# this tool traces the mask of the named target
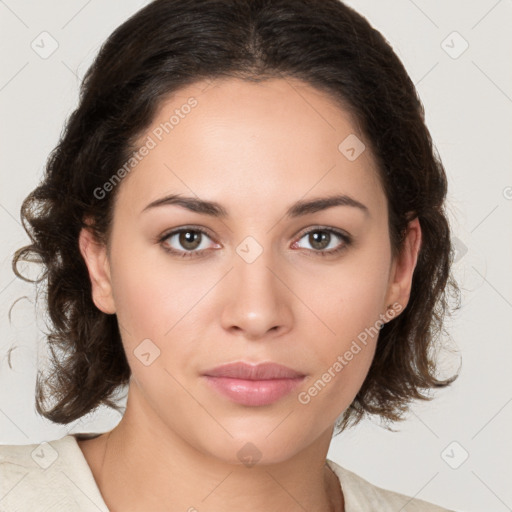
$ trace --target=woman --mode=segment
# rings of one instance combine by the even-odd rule
[[[338,0],[154,0],[110,35],[84,79],[79,104],[49,160],[43,182],[26,199],[21,209],[33,243],[15,252],[13,266],[19,261],[37,255],[45,266],[52,331],[48,337],[54,366],[52,374],[38,380],[36,410],[51,421],[67,425],[103,404],[118,408],[113,397],[120,386],[130,384],[123,418],[111,432],[69,436],[42,445],[2,446],[2,506],[19,510],[191,511],[195,510],[442,511],[442,507],[377,487],[326,458],[331,438],[371,413],[389,422],[400,420],[412,399],[427,399],[431,389],[447,386],[454,378],[438,380],[431,352],[447,311],[447,291],[458,291],[449,271],[453,257],[444,204],[448,182],[424,122],[423,108],[409,76],[387,42],[364,18]]]

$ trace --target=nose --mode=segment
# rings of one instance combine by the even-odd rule
[[[281,335],[292,328],[293,320],[293,304],[294,296],[287,285],[286,273],[276,265],[270,250],[263,250],[262,254],[254,261],[250,263],[235,254],[234,267],[227,277],[225,285],[225,297],[221,320],[224,329],[238,335],[242,335],[248,339],[255,340],[260,339],[272,332],[276,335]]]

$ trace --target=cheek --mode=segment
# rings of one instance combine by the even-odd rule
[[[383,312],[383,303],[387,289],[387,261],[383,258],[377,258],[370,251],[346,259],[338,266],[330,268],[328,274],[323,275],[320,281],[321,286],[311,286],[311,276],[302,282],[301,289],[307,291],[307,304],[314,313],[308,321],[311,337],[316,330],[317,334],[314,352],[318,360],[318,371],[310,378],[301,403],[317,402],[319,407],[335,411],[335,417],[350,405],[365,379],[374,356],[381,325],[380,316]]]
[[[298,281],[296,291],[304,300],[312,314],[308,314],[310,329],[316,328],[318,336],[323,340],[321,346],[326,355],[343,350],[350,345],[351,341],[369,330],[375,333],[375,327],[379,327],[379,315],[384,312],[383,304],[387,290],[387,272],[386,263],[383,259],[375,261],[375,258],[366,258],[362,255],[353,255],[336,265],[317,273],[313,276],[305,275]]]
[[[185,271],[181,263],[170,263],[170,259],[163,250],[157,247],[139,247],[135,246],[123,249],[118,245],[116,253],[112,252],[112,284],[118,319],[139,336],[147,337],[151,334],[161,338],[199,301],[211,285],[210,280],[204,273]]]
[[[146,386],[177,393],[180,388],[167,372],[174,374],[187,371],[193,371],[197,349],[196,340],[202,338],[203,325],[208,324],[199,316],[204,315],[204,309],[212,306],[205,295],[218,278],[213,273],[184,271],[183,265],[178,264],[172,265],[161,255],[157,255],[151,260],[143,263],[134,248],[123,250],[118,249],[116,254],[112,253],[112,284],[117,316],[126,356],[135,378]]]
[[[348,289],[348,296],[330,302],[328,308],[323,309],[325,322],[334,332],[317,338],[313,355],[317,360],[315,373],[309,376],[302,392],[298,397],[299,403],[312,406],[319,413],[328,415],[328,422],[333,421],[351,404],[362,385],[367,375],[374,356],[379,333],[378,325],[375,325],[375,315],[379,315],[371,294],[350,294]]]

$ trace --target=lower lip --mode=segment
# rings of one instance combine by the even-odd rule
[[[258,406],[267,405],[277,401],[288,394],[304,380],[304,377],[297,378],[262,380],[249,380],[221,377],[205,376],[208,383],[217,391],[237,403],[248,406]]]

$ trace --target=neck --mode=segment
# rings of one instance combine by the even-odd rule
[[[209,512],[217,512],[237,509],[245,512],[282,509],[292,512],[308,510],[318,512],[344,512],[343,499],[338,479],[325,462],[333,430],[327,431],[303,452],[294,455],[288,459],[265,464],[258,462],[254,464],[234,463],[212,456],[208,451],[208,444],[199,447],[160,422],[143,413],[144,407],[135,407],[135,396],[129,397],[124,418],[112,431],[92,440],[79,442],[107,506],[111,512],[129,512],[137,510],[158,510],[163,512],[192,511],[208,508]],[[92,443],[96,446],[89,449],[85,446]],[[247,442],[244,449],[251,451]],[[236,442],[237,448],[244,443]]]

